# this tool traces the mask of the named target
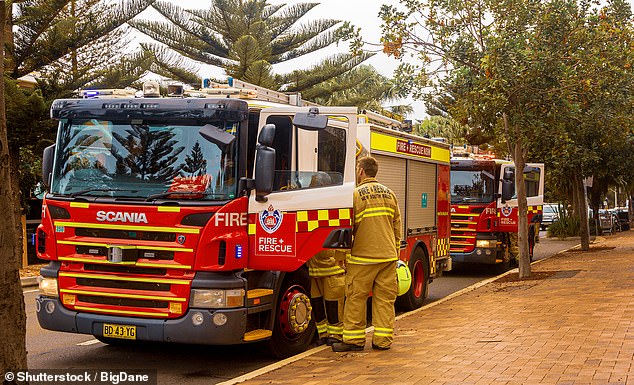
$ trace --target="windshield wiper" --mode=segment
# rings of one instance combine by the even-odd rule
[[[140,192],[138,191],[140,190],[114,188],[114,189],[110,188],[106,189],[107,188],[89,188],[72,193],[69,195],[71,198],[86,194],[90,192],[103,192],[124,191],[128,191],[134,193]]]
[[[145,200],[145,202],[155,200],[161,198],[167,198],[173,195],[188,195],[205,196],[224,197],[226,194],[219,194],[204,192],[182,191],[183,192],[173,191],[171,192],[166,192],[149,195]],[[176,198],[171,199],[179,199],[180,197]]]

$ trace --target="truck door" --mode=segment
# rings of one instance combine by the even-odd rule
[[[333,230],[351,227],[352,193],[355,185],[356,122],[357,110],[352,107],[319,107],[319,114],[328,116],[327,128],[315,131],[300,128],[292,124],[295,113],[308,111],[307,107],[280,107],[261,110],[259,125],[260,129],[266,124],[275,124],[275,136],[272,147],[275,151],[273,191],[258,202],[255,192],[250,195],[248,211],[249,257],[248,267],[254,269],[294,271],[322,249],[323,242]],[[256,161],[255,168],[257,173],[258,166]]]
[[[500,177],[498,191],[500,192],[497,204],[498,208],[498,215],[500,222],[500,231],[507,232],[518,232],[518,202],[514,179],[510,180],[505,180],[505,175],[514,175],[515,171],[515,164],[501,164]],[[531,163],[526,165],[524,172],[524,178],[526,189],[528,212],[528,219],[530,224],[533,217],[540,213],[543,205],[544,183],[544,164]],[[511,198],[505,200],[502,193],[504,183],[512,183],[512,194]]]

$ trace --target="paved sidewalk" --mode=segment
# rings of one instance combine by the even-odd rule
[[[511,275],[434,306],[427,307],[396,321],[394,345],[390,351],[373,351],[368,337],[365,352],[337,353],[322,348],[288,365],[243,382],[250,385],[265,384],[336,384],[359,385],[428,384],[634,384],[634,231],[628,231],[605,238],[591,247],[591,252],[566,252],[533,265],[534,279],[522,281],[513,280]]]

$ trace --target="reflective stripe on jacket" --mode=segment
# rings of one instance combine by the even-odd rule
[[[374,178],[365,178],[354,191],[353,202],[354,219],[353,232],[354,239],[351,254],[348,258],[348,263],[359,264],[368,264],[385,262],[397,260],[401,235],[401,221],[400,212],[395,194],[388,188],[382,185]]]

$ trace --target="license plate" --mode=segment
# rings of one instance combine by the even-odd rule
[[[129,339],[133,340],[136,339],[136,326],[123,325],[111,324],[103,324],[103,336],[106,337],[116,338],[123,339]]]

